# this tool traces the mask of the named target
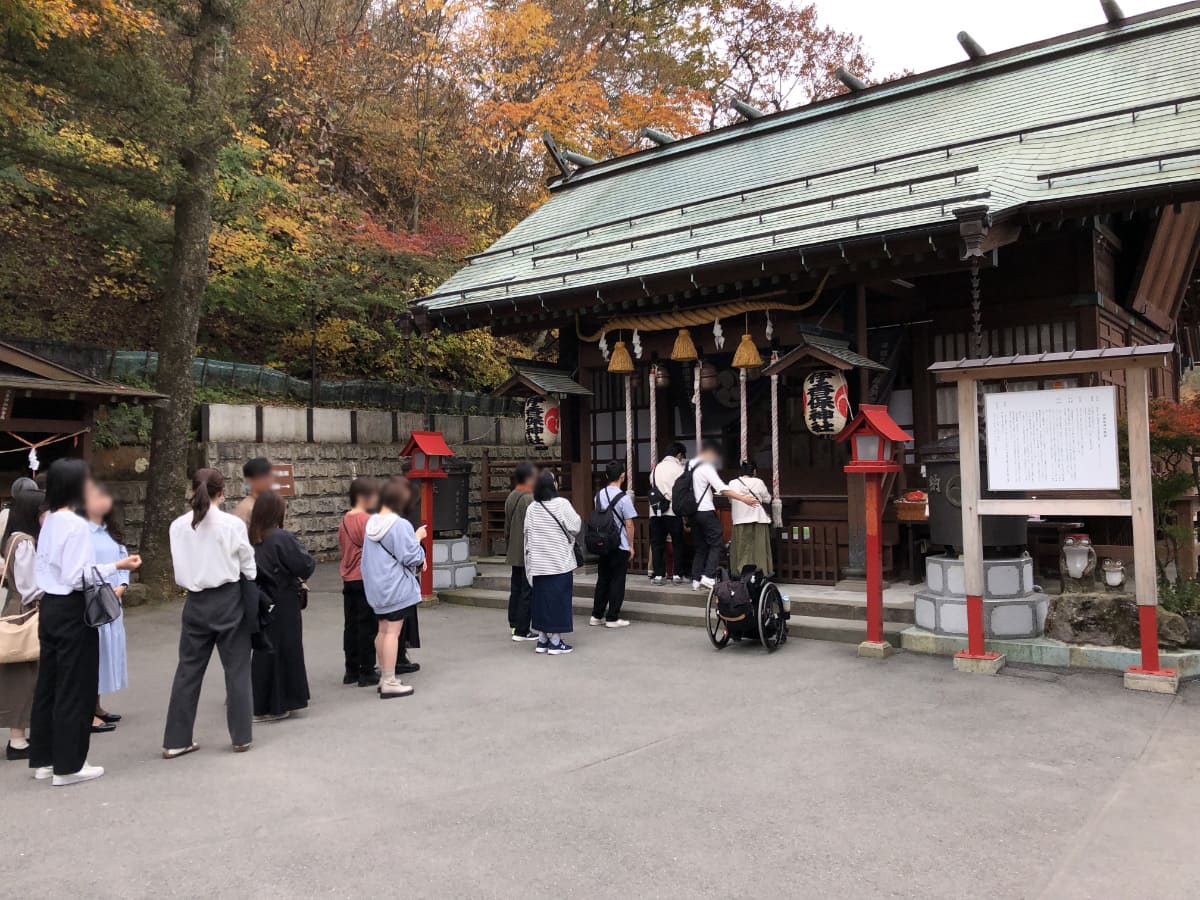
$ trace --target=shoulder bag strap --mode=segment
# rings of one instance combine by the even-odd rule
[[[543,501],[537,501],[551,517],[556,523],[569,543],[574,543],[574,540],[559,518],[555,515]]]

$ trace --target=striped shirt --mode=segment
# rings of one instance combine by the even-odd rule
[[[524,525],[525,545],[525,573],[528,580],[539,575],[554,575],[572,571],[577,567],[573,547],[582,525],[582,520],[566,498],[558,497],[544,502],[534,501],[527,508]]]

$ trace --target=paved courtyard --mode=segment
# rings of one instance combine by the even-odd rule
[[[647,624],[616,632],[579,627],[573,655],[551,659],[505,639],[502,613],[446,606],[422,612],[423,647],[414,698],[381,704],[372,690],[340,685],[340,605],[335,570],[322,566],[305,624],[313,703],[304,716],[257,729],[251,754],[229,752],[217,663],[211,667],[196,733],[202,752],[172,762],[160,759],[159,749],[177,636],[178,606],[135,610],[128,616],[131,688],[108,703],[127,717],[115,734],[95,737],[91,759],[109,771],[98,783],[59,789],[32,780],[20,763],[0,763],[4,851],[0,853],[0,895],[8,897],[210,897],[593,898],[802,897],[1191,898],[1200,882],[1195,836],[1200,806],[1200,686],[1186,686],[1177,698],[1127,693],[1116,676],[1012,668],[998,678],[955,674],[947,661],[901,654],[882,664],[860,661],[848,645],[794,640],[773,656],[741,646],[714,653],[700,629]]]

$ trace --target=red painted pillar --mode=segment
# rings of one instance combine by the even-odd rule
[[[1160,667],[1159,648],[1158,644],[1156,606],[1148,605],[1138,605],[1141,650],[1142,660],[1141,671],[1148,673],[1160,673]]]
[[[867,642],[883,643],[882,562],[881,528],[882,524],[881,495],[881,474],[869,473],[864,477],[865,485],[866,535],[865,548],[866,554]]]
[[[421,486],[421,519],[426,529],[426,536],[423,544],[426,564],[421,577],[421,589],[423,598],[429,598],[433,596],[433,489],[433,482],[429,479],[422,479]]]
[[[968,630],[968,647],[967,656],[973,658],[995,657],[995,654],[986,654],[985,649],[983,596],[981,596],[968,595],[966,601],[967,626]]]

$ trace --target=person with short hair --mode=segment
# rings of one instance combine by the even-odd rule
[[[578,566],[574,549],[583,522],[568,500],[558,495],[557,480],[551,471],[542,471],[534,485],[533,500],[526,513],[524,529],[525,573],[531,585],[531,626],[539,635],[534,651],[540,654],[561,655],[573,652],[573,647],[563,640],[562,635],[573,632],[573,571]]]
[[[132,571],[141,565],[140,557],[132,554],[113,563],[98,563],[87,522],[81,514],[97,489],[86,462],[76,459],[59,459],[50,465],[46,487],[46,504],[50,510],[42,524],[36,552],[35,574],[37,587],[44,592],[39,605],[40,660],[30,726],[30,765],[37,780],[51,778],[54,786],[70,785],[102,777],[105,769],[88,763],[92,721],[98,691],[99,645],[97,630],[86,623],[84,591],[85,580],[110,577],[117,570]]]
[[[367,522],[362,557],[362,572],[367,598],[376,615],[378,627],[375,649],[381,670],[379,692],[381,700],[411,696],[414,692],[413,686],[405,684],[398,678],[397,667],[401,639],[414,648],[419,646],[417,612],[421,597],[420,575],[427,563],[422,543],[427,533],[424,525],[415,530],[407,517],[414,506],[415,493],[407,477],[395,476],[385,483],[380,493],[380,510]]]
[[[345,669],[343,684],[356,684],[361,687],[378,685],[379,677],[376,668],[375,640],[378,632],[378,627],[374,612],[367,599],[362,577],[361,561],[366,525],[378,503],[380,484],[374,478],[359,476],[352,480],[349,491],[350,508],[344,515],[338,531],[338,542],[341,553],[340,572],[343,582],[343,646]]]
[[[607,463],[605,469],[606,484],[596,495],[593,502],[597,510],[606,510],[619,523],[620,537],[619,547],[612,552],[598,557],[598,568],[590,626],[604,626],[612,629],[627,627],[632,623],[619,616],[624,599],[628,569],[634,555],[633,543],[634,529],[633,521],[638,515],[632,500],[625,491],[627,472],[624,461],[612,460]]]
[[[663,585],[666,575],[666,547],[669,539],[673,556],[673,582],[682,583],[684,572],[690,572],[690,561],[687,557],[682,520],[671,504],[675,483],[683,471],[686,449],[683,443],[677,441],[670,444],[661,460],[651,469],[650,480],[666,505],[665,509],[656,507],[651,502],[650,511],[649,532],[652,555],[652,580],[655,585]]]
[[[288,718],[293,712],[307,707],[310,696],[304,655],[302,614],[308,590],[302,583],[315,571],[316,561],[293,533],[283,528],[287,502],[277,492],[268,490],[255,501],[248,537],[254,549],[257,572],[256,581],[273,603],[271,620],[266,630],[271,650],[253,649],[251,665],[254,722],[272,722]]]
[[[690,461],[685,471],[692,479],[693,491],[698,511],[692,516],[691,528],[695,543],[692,572],[692,586],[694,590],[712,587],[715,583],[724,542],[723,527],[715,511],[714,499],[717,494],[739,500],[750,507],[760,505],[760,501],[750,494],[736,491],[721,479],[718,469],[722,462],[723,448],[718,440],[705,439],[696,458]]]
[[[259,457],[247,461],[243,467],[243,476],[246,487],[246,494],[234,508],[233,513],[249,528],[255,500],[262,494],[274,488],[274,481],[273,466],[270,459]]]
[[[733,574],[739,574],[748,566],[755,566],[765,575],[770,576],[774,574],[771,540],[771,517],[767,510],[771,500],[771,495],[764,481],[758,477],[755,464],[748,459],[741,463],[739,476],[729,483],[758,499],[759,504],[754,506],[748,505],[736,498],[731,499],[732,524],[733,530],[730,552],[730,569]]]
[[[508,620],[512,642],[537,641],[537,634],[531,630],[531,587],[526,577],[524,555],[524,523],[527,510],[533,499],[533,488],[538,476],[538,470],[532,462],[524,461],[515,466],[512,481],[512,488],[504,504],[504,537],[506,545],[506,561],[511,568],[508,610]]]
[[[243,520],[219,508],[224,496],[225,478],[219,470],[201,467],[192,477],[191,510],[175,519],[168,529],[176,584],[188,591],[182,613],[178,663],[172,686],[163,741],[163,757],[171,760],[200,749],[193,739],[194,725],[205,671],[215,646],[225,674],[227,724],[234,752],[244,752],[252,747],[251,639],[254,623],[247,617],[241,582],[243,578],[253,581],[258,576],[255,555]]]
[[[0,587],[7,587],[7,596],[0,613],[4,617],[27,615],[35,609],[42,596],[36,582],[36,544],[44,514],[44,494],[32,479],[17,479],[13,487],[13,498],[0,542],[0,563],[4,566]],[[29,731],[33,702],[39,667],[37,659],[26,662],[14,662],[0,665],[0,728],[8,728],[9,734],[5,755],[7,760],[28,760],[30,755]]]

